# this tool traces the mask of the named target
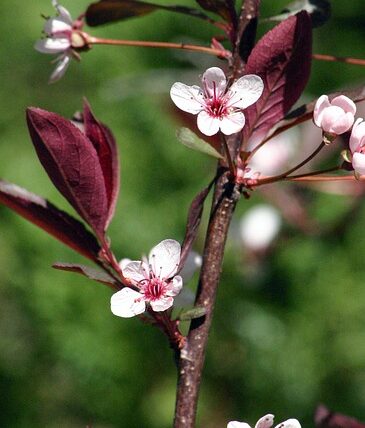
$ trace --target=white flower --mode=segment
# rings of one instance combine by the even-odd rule
[[[143,313],[146,309],[146,304],[149,304],[154,311],[165,311],[173,305],[174,298],[181,290],[183,283],[181,276],[176,275],[180,261],[181,246],[178,242],[170,239],[166,239],[154,247],[149,254],[148,260],[134,261],[124,264],[123,269],[123,275],[131,281],[132,285],[138,289],[137,291],[129,287],[125,287],[111,297],[111,310],[114,315],[127,318]]]
[[[35,49],[42,53],[51,54],[59,54],[56,59],[57,65],[50,77],[49,82],[52,83],[60,79],[65,73],[69,65],[71,58],[78,58],[78,53],[73,49],[75,40],[79,46],[77,47],[82,47],[85,43],[80,36],[75,36],[74,32],[78,30],[75,26],[70,14],[63,6],[59,5],[57,0],[52,0],[52,4],[56,9],[57,13],[56,17],[47,19],[44,26],[44,31],[46,38],[38,40],[35,44]]]
[[[273,424],[274,420],[274,415],[270,414],[264,416],[256,423],[255,428],[271,428]],[[286,421],[281,423],[274,428],[301,428],[301,426],[297,419],[290,419]],[[242,422],[232,421],[228,423],[227,428],[251,428],[249,424]]]
[[[352,155],[352,165],[355,171],[359,175],[365,175],[365,123],[362,118],[358,118],[353,126],[350,138],[349,144]]]
[[[224,135],[230,135],[241,131],[245,124],[245,117],[241,110],[246,108],[256,102],[262,94],[264,85],[262,79],[256,75],[247,75],[240,78],[227,88],[227,81],[224,73],[219,67],[213,67],[206,70],[202,78],[203,89],[198,86],[189,86],[179,82],[174,83],[170,92],[170,96],[177,107],[186,112],[197,115],[197,125],[200,131],[207,136],[211,136],[215,134],[220,130]]]

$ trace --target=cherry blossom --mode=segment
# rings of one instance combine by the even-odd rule
[[[352,155],[352,165],[355,171],[359,175],[365,175],[365,123],[362,118],[358,118],[355,123],[352,130],[349,144]]]
[[[342,134],[350,129],[354,122],[354,116],[356,112],[356,104],[350,99],[343,95],[336,97],[330,102],[327,95],[322,95],[316,102],[313,115],[314,123],[326,133],[333,137]]]
[[[264,85],[262,79],[256,75],[247,75],[240,78],[229,87],[224,73],[219,67],[211,67],[204,72],[202,79],[202,83],[203,89],[195,85],[189,86],[179,82],[174,83],[170,92],[170,96],[177,107],[186,112],[197,115],[197,125],[200,131],[207,136],[211,136],[215,134],[220,130],[224,135],[230,135],[241,131],[245,124],[245,117],[242,110],[256,102],[262,94]]]
[[[255,426],[255,428],[271,428],[273,424],[274,420],[274,415],[270,414],[268,414],[259,419]],[[288,420],[283,422],[277,425],[275,428],[301,428],[301,426],[297,419],[290,419]],[[228,423],[227,428],[251,428],[250,425],[244,422],[242,422],[232,421]]]
[[[45,23],[43,30],[46,36],[46,38],[38,40],[34,46],[37,51],[48,54],[58,54],[58,55],[55,61],[57,64],[55,69],[50,77],[49,82],[53,83],[61,78],[65,73],[72,58],[79,59],[79,54],[73,49],[85,47],[85,41],[78,30],[82,27],[79,21],[73,22],[70,13],[63,6],[59,5],[57,0],[52,0],[52,3],[57,12],[57,16],[53,18],[48,18]]]
[[[177,241],[167,238],[151,249],[148,259],[144,259],[140,261],[122,262],[123,274],[131,283],[136,289],[130,287],[126,287],[114,294],[111,299],[111,310],[114,315],[127,318],[143,313],[146,309],[146,304],[150,305],[153,311],[164,311],[172,306],[174,301],[174,296],[178,295],[181,290],[183,283],[182,277],[176,274],[179,266],[181,249],[180,245]]]

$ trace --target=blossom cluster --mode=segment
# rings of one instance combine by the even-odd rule
[[[255,426],[255,428],[271,428],[274,422],[274,415],[270,414],[267,414],[258,420]],[[289,419],[277,425],[275,428],[301,428],[301,426],[298,420],[296,419]],[[232,421],[228,423],[227,428],[251,428],[249,424],[248,424],[244,422]]]

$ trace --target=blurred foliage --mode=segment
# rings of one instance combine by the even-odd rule
[[[312,415],[317,402],[322,402],[339,411],[363,418],[365,407],[365,237],[363,225],[365,209],[363,205],[342,233],[324,238],[307,235],[286,224],[274,248],[253,275],[249,262],[236,239],[229,240],[202,386],[198,425],[205,428],[223,427],[232,419],[254,422],[264,413],[274,412],[278,420],[295,416],[307,427],[313,426]],[[53,261],[81,262],[77,255],[0,205],[0,396],[0,426],[16,428],[92,426],[96,428],[127,427],[170,428],[173,413],[176,376],[172,354],[162,333],[134,319],[126,320],[112,316],[109,307],[110,290],[76,275],[52,270]],[[178,79],[192,84],[207,66],[221,63],[213,58],[182,52],[99,46],[84,54],[80,64],[73,63],[63,79],[51,87],[46,83],[53,66],[49,64],[51,58],[32,50],[43,24],[40,14],[54,14],[49,0],[34,0],[30,2],[0,2],[2,20],[1,65],[0,176],[42,195],[65,209],[71,210],[49,182],[36,157],[28,136],[24,118],[25,106],[35,105],[70,117],[81,106],[82,96],[88,97],[97,116],[112,128],[118,140],[122,169],[121,193],[116,216],[109,231],[117,257],[137,258],[166,236],[182,241],[189,201],[208,182],[214,171],[215,162],[178,144],[175,135],[176,123],[170,114],[169,86]],[[194,39],[206,44],[216,31],[200,21],[172,14],[159,12],[150,16],[92,30],[92,34],[118,38],[169,41]],[[314,52],[342,56],[364,57],[365,36],[363,0],[333,0],[333,18],[327,25],[315,31]],[[364,68],[340,64],[315,62],[306,97],[311,99],[323,93],[364,82]],[[305,192],[308,208],[324,224],[345,209],[350,200],[339,196]],[[262,16],[276,15],[288,2],[263,0]],[[87,0],[64,0],[63,4],[76,16],[88,6]],[[242,200],[237,210],[236,221],[248,207],[263,199],[255,192],[250,201]],[[207,214],[195,249],[202,250]],[[263,24],[260,33],[270,28]]]

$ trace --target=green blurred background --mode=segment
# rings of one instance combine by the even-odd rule
[[[229,238],[208,353],[199,409],[199,428],[223,427],[232,419],[254,423],[263,413],[274,412],[277,421],[290,417],[297,417],[305,427],[313,427],[312,414],[317,403],[322,402],[337,410],[365,419],[365,261],[365,202],[340,233],[324,238],[314,234],[308,235],[284,222],[282,233],[265,260],[252,262],[236,238]],[[82,262],[80,257],[6,208],[0,205],[0,427],[110,427],[166,428],[172,425],[176,376],[172,353],[162,333],[134,319],[125,320],[113,316],[109,308],[110,290],[76,275],[53,270],[51,266],[54,261]],[[43,196],[67,210],[72,211],[52,186],[37,159],[26,129],[24,111],[27,106],[37,106],[69,116],[81,107],[82,97],[88,98],[97,116],[111,127],[117,137],[121,161],[121,192],[116,215],[109,230],[117,257],[137,258],[165,237],[183,240],[187,207],[191,199],[212,178],[215,162],[178,144],[175,135],[176,123],[170,114],[169,87],[176,80],[194,83],[207,66],[221,64],[213,58],[180,52],[99,46],[84,54],[80,64],[72,63],[65,77],[55,85],[46,85],[52,69],[51,57],[32,50],[44,23],[39,14],[52,15],[51,1],[35,0],[30,2],[1,1],[2,31],[0,47],[1,63],[0,176]],[[92,34],[117,38],[170,41],[189,40],[207,43],[216,31],[200,21],[169,13],[157,13],[147,17],[92,30]],[[333,0],[333,18],[327,25],[315,31],[314,52],[365,58],[365,11],[362,0]],[[365,69],[349,65],[316,62],[305,96],[310,99],[343,86],[362,84],[365,79]],[[307,191],[302,191],[309,211],[323,226],[334,220],[351,204],[351,198]],[[287,2],[262,0],[262,16],[276,15]],[[235,218],[236,224],[246,209],[264,199],[257,191],[250,200],[240,202]],[[75,18],[89,3],[84,0],[63,0]],[[199,251],[203,244],[206,217],[195,248]]]

